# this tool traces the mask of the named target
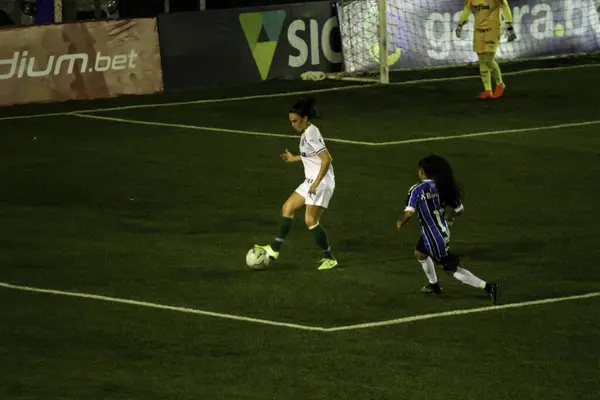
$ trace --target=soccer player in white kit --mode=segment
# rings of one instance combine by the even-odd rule
[[[277,235],[271,244],[263,246],[254,245],[265,250],[272,259],[277,259],[283,243],[291,228],[295,212],[305,205],[305,222],[309,230],[314,234],[317,244],[323,250],[323,257],[320,261],[319,270],[331,269],[338,265],[337,260],[333,257],[325,229],[320,225],[320,220],[332,197],[335,187],[335,178],[331,155],[325,145],[324,140],[319,130],[310,120],[316,116],[313,98],[303,98],[292,106],[289,112],[289,118],[293,128],[302,135],[300,141],[300,155],[294,155],[286,149],[285,153],[281,154],[281,158],[287,163],[302,161],[305,173],[305,179],[288,198],[282,207],[282,214]]]

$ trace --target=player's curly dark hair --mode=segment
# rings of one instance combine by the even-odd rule
[[[424,170],[425,174],[435,182],[440,196],[440,201],[443,206],[449,206],[456,209],[460,204],[464,195],[464,191],[460,185],[455,180],[451,166],[444,158],[438,155],[433,154],[419,160],[418,166]]]
[[[312,119],[317,117],[317,111],[315,105],[316,99],[312,96],[307,96],[309,97],[304,97],[299,100],[290,108],[289,112],[297,114],[303,117],[308,117],[308,119]]]

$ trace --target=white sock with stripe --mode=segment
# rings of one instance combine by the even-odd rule
[[[418,260],[422,267],[428,279],[431,284],[437,283],[437,276],[435,270],[435,266],[431,257],[428,257],[424,260]]]
[[[472,286],[477,288],[484,289],[486,285],[486,282],[472,274],[471,272],[465,269],[458,267],[456,272],[453,275],[453,277],[465,284]]]

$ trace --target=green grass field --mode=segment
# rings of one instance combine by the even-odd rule
[[[82,114],[0,120],[0,246],[0,283],[113,297],[271,321],[280,325],[46,293],[0,288],[0,399],[429,399],[596,399],[600,390],[600,298],[592,297],[535,305],[524,302],[600,292],[598,203],[600,164],[600,105],[596,89],[600,84],[600,67],[584,67],[505,76],[508,88],[504,98],[487,102],[474,101],[481,82],[471,79],[320,92],[317,96],[321,118],[315,121],[328,141],[336,172],[336,193],[322,221],[342,268],[317,272],[319,253],[299,214],[280,258],[262,273],[245,268],[244,254],[255,243],[269,243],[276,231],[281,204],[303,179],[301,164],[284,165],[278,155],[286,148],[297,152],[298,142],[287,121],[287,111],[297,95],[114,110]],[[453,227],[453,250],[462,255],[463,265],[481,278],[500,283],[500,305],[518,305],[463,315],[451,312],[492,306],[485,294],[437,271],[445,292],[436,298],[419,292],[426,279],[412,252],[419,234],[417,220],[398,233],[394,224],[403,208],[408,188],[416,182],[416,161],[433,151],[448,158],[467,191],[465,214]],[[273,82],[251,87],[156,96],[0,109],[0,117],[178,101],[187,101],[336,87],[341,83]],[[359,328],[352,325],[447,312],[446,316]],[[262,136],[247,132],[290,135]]]

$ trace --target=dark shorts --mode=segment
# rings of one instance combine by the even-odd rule
[[[460,265],[460,260],[458,256],[450,252],[448,252],[446,256],[439,259],[431,255],[429,251],[426,247],[424,241],[421,236],[415,248],[420,253],[430,256],[435,263],[442,266],[443,269],[447,271],[455,271]]]

